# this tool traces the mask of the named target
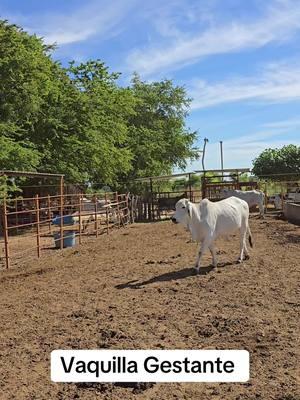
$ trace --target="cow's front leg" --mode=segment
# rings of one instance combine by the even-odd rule
[[[264,216],[265,212],[265,209],[264,204],[259,204],[259,209],[260,217],[264,219],[265,215]]]
[[[211,244],[211,238],[208,238],[204,240],[201,245],[200,250],[198,254],[197,259],[195,265],[196,272],[198,275],[200,267],[201,263],[201,260],[204,254],[210,246]]]

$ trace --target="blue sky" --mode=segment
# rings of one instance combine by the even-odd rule
[[[47,43],[57,43],[58,47],[53,56],[64,64],[70,60],[83,61],[95,58],[103,59],[111,69],[123,73],[121,83],[127,84],[133,71],[137,71],[144,80],[173,79],[176,84],[184,85],[189,95],[193,99],[187,124],[191,129],[199,132],[198,148],[202,148],[204,136],[208,138],[206,168],[219,168],[219,140],[223,140],[224,154],[224,164],[225,168],[251,167],[253,159],[266,147],[280,147],[285,144],[292,143],[300,145],[300,0],[188,0],[152,0],[145,2],[138,0],[87,0],[83,2],[78,0],[44,2],[40,1],[0,0],[0,16],[22,26],[25,30],[43,37]],[[188,166],[187,170],[201,169],[199,160]]]

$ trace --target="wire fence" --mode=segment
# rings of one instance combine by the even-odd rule
[[[112,229],[124,226],[131,221],[131,213],[129,207],[129,195],[115,192],[100,194],[71,194],[39,196],[28,198],[4,200],[1,208],[2,222],[0,241],[0,267],[8,268],[27,257],[41,257],[44,252],[56,248],[62,249],[74,245],[78,241],[80,245],[84,237],[98,236],[104,234],[109,234]]]
[[[143,195],[137,196],[136,207],[137,220],[142,221],[153,221],[168,218],[175,209],[175,205],[178,200],[182,198],[187,198],[195,203],[200,202],[203,198],[207,198],[212,201],[218,201],[224,198],[224,189],[249,191],[250,190],[261,190],[265,195],[265,213],[283,210],[284,202],[300,202],[300,175],[298,179],[281,181],[268,180],[246,181],[234,182],[236,181],[227,181],[211,182],[202,180],[200,189],[192,187],[188,189],[184,188],[170,191],[160,191],[162,192],[150,191]]]
[[[258,189],[265,193],[265,211],[283,210],[285,202],[293,202],[300,203],[300,176],[295,178],[288,180],[259,180],[252,182],[233,182],[229,181],[213,182],[206,182],[201,186],[184,188],[171,191],[150,191],[136,195],[122,194],[115,192],[105,192],[86,194],[78,193],[70,187],[68,191],[61,184],[60,194],[47,194],[47,187],[44,191],[30,197],[1,200],[0,209],[0,268],[7,268],[31,257],[39,257],[55,248],[62,249],[77,242],[81,244],[85,238],[96,237],[110,232],[115,227],[119,228],[131,222],[140,221],[149,222],[169,218],[175,207],[176,202],[181,198],[185,197],[196,203],[205,197],[215,202],[222,198],[222,189],[229,188],[245,190]]]

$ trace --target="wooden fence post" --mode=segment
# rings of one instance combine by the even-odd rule
[[[6,199],[4,199],[3,208],[3,222],[4,236],[5,248],[5,252],[6,268],[8,269],[10,265],[9,246],[8,228],[7,213],[7,206]]]
[[[50,195],[48,194],[47,199],[48,211],[49,227],[49,231],[51,235],[52,232],[51,217],[51,206]]]
[[[153,182],[151,177],[150,179],[150,197],[149,214],[149,219],[152,221],[154,221],[155,217],[154,219],[154,208],[153,191]]]
[[[138,197],[136,195],[132,195],[131,200],[131,213],[132,217],[131,222],[134,223],[137,217],[138,213]]]
[[[206,198],[207,196],[206,189],[206,185],[205,172],[203,176],[201,176],[201,193],[202,199]]]
[[[105,206],[106,212],[106,226],[107,234],[109,234],[109,219],[108,204],[107,194],[105,191],[105,204],[106,208]]]
[[[35,201],[36,217],[36,225],[37,243],[37,254],[39,258],[40,256],[40,211],[39,206],[40,208],[39,202],[39,198],[38,193],[35,197]]]
[[[64,182],[63,177],[61,177],[60,184],[60,249],[63,249],[63,240],[64,236],[63,227],[63,211],[64,207],[63,188]]]
[[[265,182],[265,212],[266,214],[268,210],[267,209],[268,202],[267,195],[267,182]]]
[[[138,211],[138,219],[139,221],[143,221],[143,197],[141,196],[139,196]]]
[[[120,225],[121,223],[123,227],[124,227],[126,223],[125,218],[125,211],[124,213],[126,206],[126,195],[122,194],[120,196],[119,194],[121,206],[120,215]],[[124,203],[125,201],[125,205]]]
[[[143,208],[144,218],[145,222],[148,218],[148,196],[145,196],[143,204],[144,207]]]
[[[81,244],[82,243],[81,236],[82,221],[81,218],[82,202],[82,194],[80,194],[79,197],[79,244]]]
[[[18,201],[16,198],[15,203],[15,207],[16,215],[15,213],[16,217],[16,223],[17,229],[16,227],[16,232],[18,235],[18,221],[19,223],[18,218]]]
[[[191,175],[189,172],[188,176],[188,180],[189,192],[189,197],[191,202],[193,201],[192,196],[192,192],[191,179]]]
[[[115,200],[117,204],[117,212],[118,224],[118,228],[120,228],[120,214],[119,203],[118,192],[116,192],[115,199]]]
[[[95,194],[94,198],[95,208],[95,223],[96,237],[98,237],[98,216],[97,201],[97,197]]]
[[[126,224],[130,223],[130,218],[129,203],[129,196],[128,192],[125,196],[127,197],[125,197],[126,201]]]

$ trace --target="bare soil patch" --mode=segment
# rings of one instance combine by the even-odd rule
[[[237,265],[239,238],[218,241],[220,267],[216,270],[210,266],[211,258],[207,253],[200,275],[196,276],[192,268],[198,245],[189,242],[189,235],[182,228],[167,221],[150,224],[135,224],[63,252],[51,250],[39,261],[35,259],[19,268],[0,272],[0,322],[0,399],[8,400],[91,399],[230,399],[238,400],[251,399],[299,400],[299,330],[300,292],[299,284],[300,228],[279,220],[251,218],[250,222],[255,245],[250,260]],[[58,384],[50,382],[50,352],[55,349],[92,349],[96,348],[129,349],[248,349],[251,356],[251,380],[242,384]]]

